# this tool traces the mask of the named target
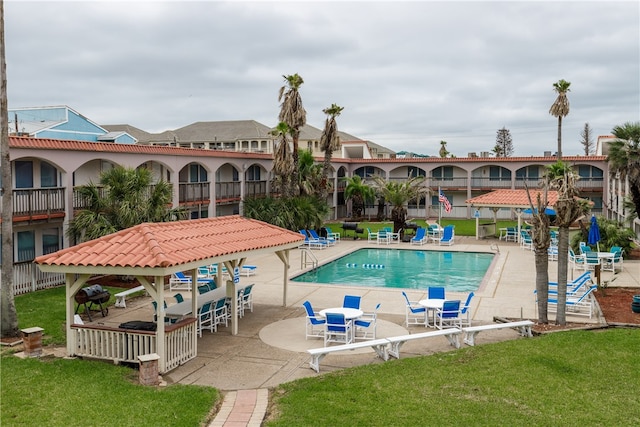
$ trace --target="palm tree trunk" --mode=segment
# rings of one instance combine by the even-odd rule
[[[0,152],[1,162],[0,166],[2,177],[2,222],[1,226],[2,238],[2,253],[0,279],[0,309],[1,317],[0,321],[2,337],[18,337],[18,322],[13,293],[13,239],[12,216],[12,184],[11,165],[9,149],[8,124],[7,87],[5,53],[4,20],[4,12],[3,3],[0,1],[0,78],[1,82],[0,117]]]
[[[536,285],[538,312],[538,323],[547,324],[548,322],[548,254],[546,249],[540,249],[536,246],[535,253]]]
[[[562,159],[562,117],[561,114],[558,118],[557,140],[557,157],[558,161]]]
[[[556,325],[566,325],[566,299],[568,267],[568,262],[569,234],[569,229],[567,225],[563,225],[559,227],[558,238],[558,266],[557,289],[558,293],[557,298],[557,306]]]
[[[292,155],[294,167],[290,182],[291,184],[291,189],[290,193],[294,198],[300,194],[299,181],[299,146],[299,132],[296,131],[292,133],[293,151]]]

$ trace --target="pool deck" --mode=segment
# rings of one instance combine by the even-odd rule
[[[247,263],[258,267],[256,276],[240,278],[242,283],[254,283],[254,312],[246,314],[239,322],[239,334],[233,337],[224,326],[213,334],[206,332],[198,340],[198,357],[164,375],[164,380],[169,383],[195,384],[213,386],[224,391],[269,388],[295,379],[318,375],[308,366],[309,358],[305,348],[322,347],[322,339],[305,340],[303,302],[309,299],[315,310],[342,305],[343,296],[348,293],[362,296],[362,308],[370,312],[380,302],[379,319],[395,333],[404,322],[405,304],[400,289],[323,285],[289,282],[286,305],[283,307],[283,265],[275,253],[248,259]],[[534,296],[535,278],[534,252],[520,248],[517,244],[463,237],[456,237],[456,244],[450,247],[433,245],[415,246],[405,243],[387,247],[432,250],[471,251],[494,252],[497,243],[499,251],[492,270],[472,301],[472,320],[474,324],[492,323],[494,317],[523,318],[537,319]],[[115,325],[127,320],[150,320],[153,314],[149,297],[129,299],[125,309],[112,308],[106,318],[96,317],[101,323]],[[352,366],[382,362],[371,349],[360,351],[332,354],[323,359],[320,374]],[[446,339],[436,339],[410,341],[402,347],[402,358],[452,350]],[[320,263],[337,258],[357,248],[372,246],[366,240],[344,240],[329,249],[312,251]],[[624,272],[618,274],[614,285],[640,288],[640,261],[624,261]],[[478,345],[508,339],[517,339],[519,335],[510,329],[479,333],[477,340]],[[301,272],[301,250],[291,250],[289,276],[293,276]],[[602,319],[596,314],[592,319],[567,315],[568,322],[600,323]],[[447,292],[447,298],[465,300],[468,293]],[[550,281],[556,278],[556,262],[549,261]],[[410,298],[416,300],[426,293],[418,291],[408,291]],[[407,329],[411,333],[426,331],[423,326],[412,326]],[[602,279],[609,280],[612,276],[611,272],[603,272]],[[292,351],[293,340],[298,347]],[[167,297],[168,304],[174,301]]]

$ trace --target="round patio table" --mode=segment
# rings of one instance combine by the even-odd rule
[[[433,314],[433,323],[434,324],[430,325],[428,319],[428,314],[427,316],[427,320],[425,323],[425,327],[431,326],[435,327],[436,321],[436,313],[437,309],[442,309],[445,299],[425,299],[418,301],[419,304],[427,309],[427,312],[431,311]]]

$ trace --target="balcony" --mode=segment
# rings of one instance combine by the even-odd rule
[[[429,185],[432,189],[436,189],[457,190],[466,190],[467,186],[468,178],[464,177],[444,177],[446,178],[431,177],[429,180]]]
[[[596,178],[581,178],[576,182],[578,189],[583,190],[588,190],[592,192],[602,192],[603,190],[604,182],[602,177]]]
[[[247,181],[245,184],[245,197],[265,197],[267,194],[267,181]]]
[[[179,183],[179,204],[200,204],[209,203],[210,199],[210,182],[199,182],[195,183]]]
[[[27,221],[48,220],[54,218],[64,218],[65,214],[65,188],[40,188],[36,189],[21,189],[13,190],[13,221]]]
[[[471,184],[472,190],[483,190],[506,189],[511,189],[511,178],[479,178],[473,177],[471,180]]]
[[[527,188],[541,188],[544,182],[544,179],[539,177],[533,178],[525,178],[517,177],[515,181],[515,189],[524,189],[526,183]]]
[[[238,181],[233,181],[229,182],[216,182],[216,204],[231,204],[239,202],[241,198],[241,183]]]

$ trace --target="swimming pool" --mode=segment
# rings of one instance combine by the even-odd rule
[[[447,290],[465,292],[478,289],[495,255],[488,253],[438,251],[395,249],[363,248],[291,279],[295,282],[300,282],[375,287],[421,289],[426,289],[430,286],[444,286]]]

